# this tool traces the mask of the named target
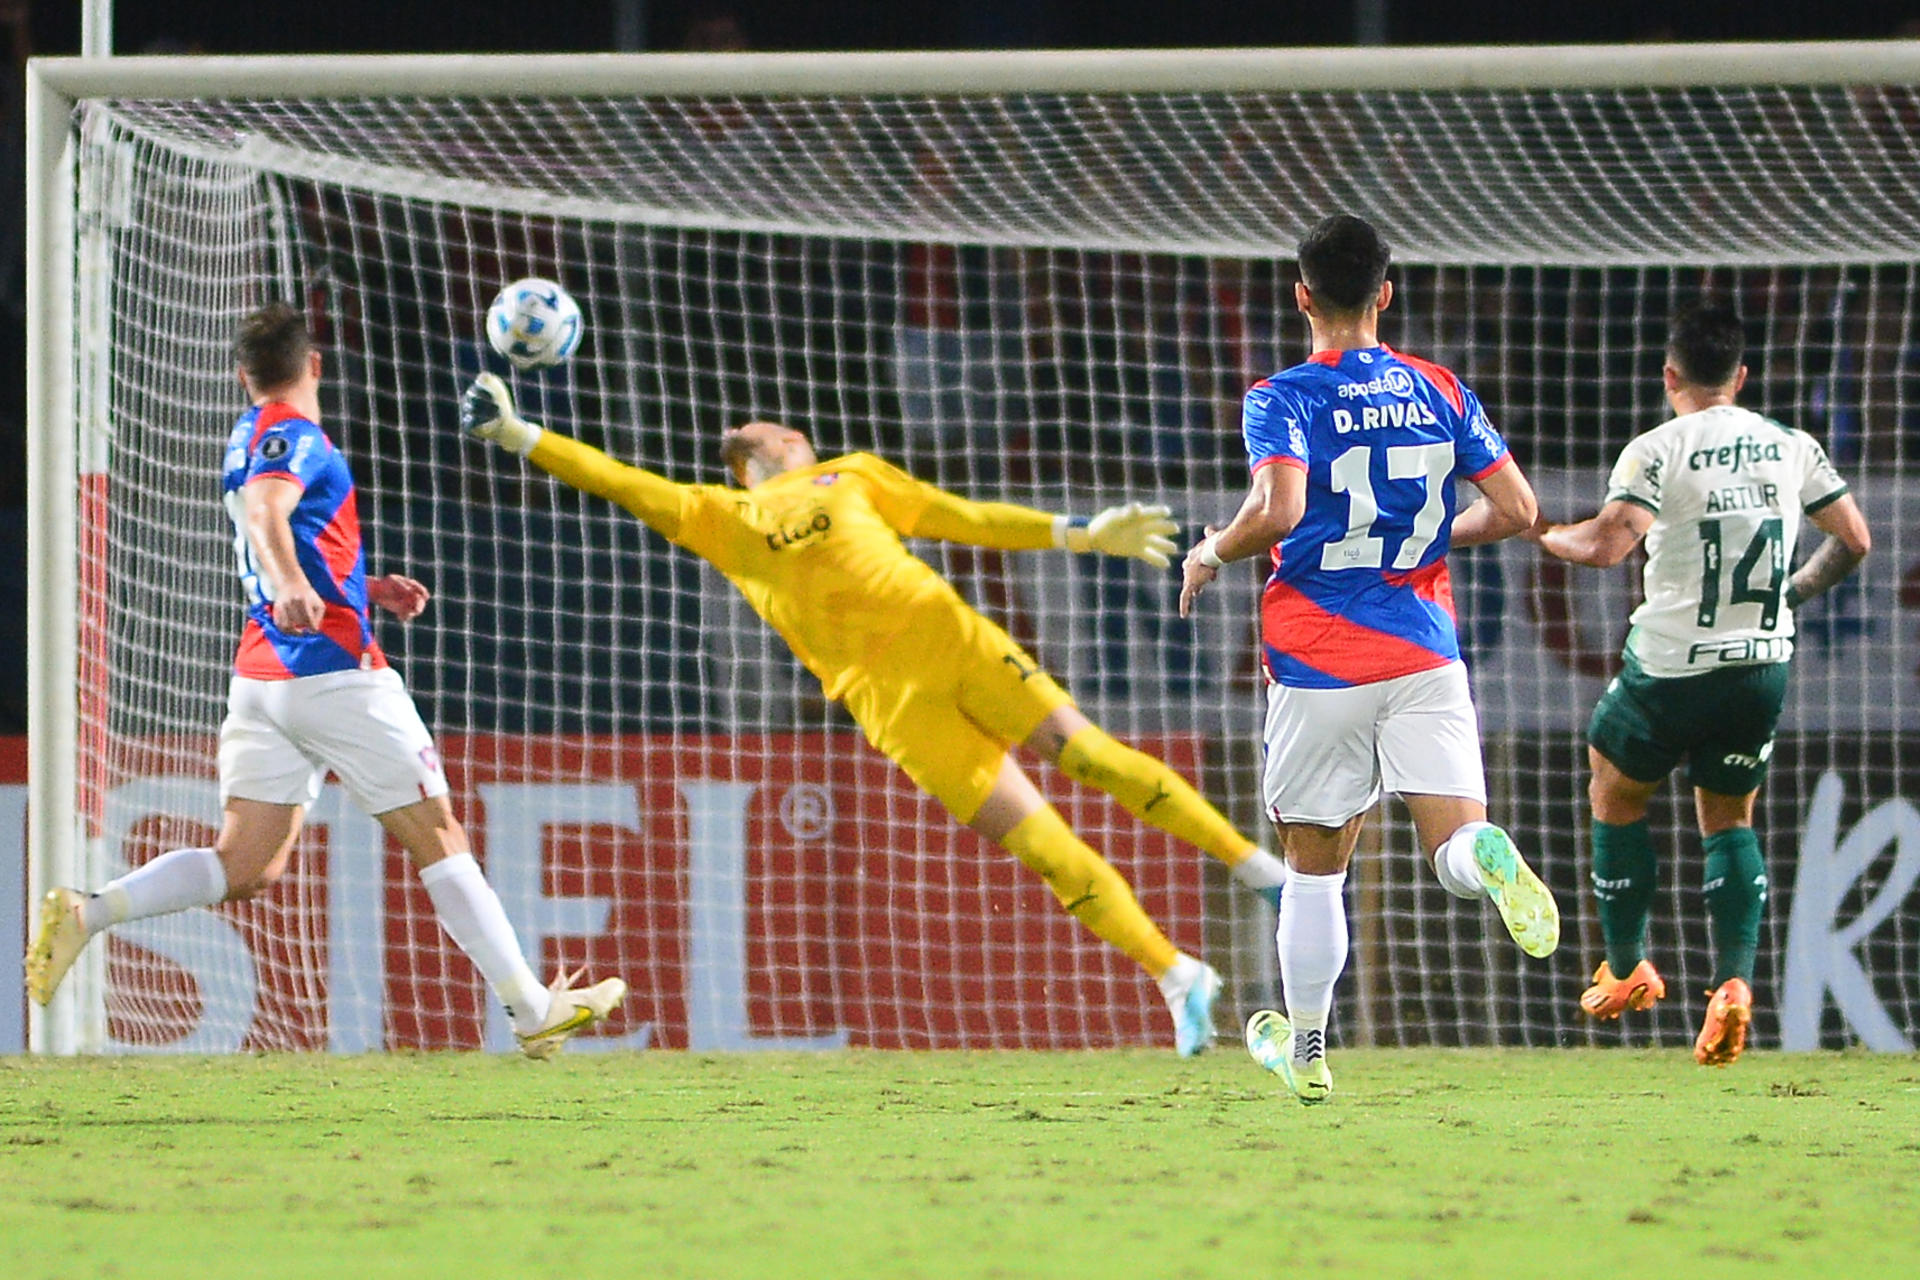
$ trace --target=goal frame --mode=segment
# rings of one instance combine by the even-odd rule
[[[81,697],[79,491],[85,477],[100,470],[112,426],[82,416],[106,411],[86,385],[111,377],[110,333],[76,333],[77,319],[105,326],[104,308],[83,306],[85,291],[102,287],[106,229],[83,208],[74,107],[85,99],[148,100],[183,98],[685,95],[730,93],[763,97],[840,93],[929,95],[1046,92],[1355,91],[1710,87],[1761,84],[1830,85],[1920,83],[1920,40],[1598,46],[981,52],[34,58],[26,76],[28,362],[28,594],[29,816],[26,872],[29,916],[47,886],[72,880],[85,836],[74,769]],[[29,1009],[29,1047],[36,1052],[72,1053],[89,1047],[75,982],[49,1010]]]

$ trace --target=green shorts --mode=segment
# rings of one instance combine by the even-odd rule
[[[1588,727],[1588,742],[1628,777],[1648,783],[1664,779],[1683,759],[1688,762],[1690,785],[1719,795],[1740,796],[1759,789],[1772,749],[1774,731],[1784,703],[1789,671],[1788,662],[1722,668],[1686,678],[1649,677],[1629,654],[1624,667],[1594,708]]]

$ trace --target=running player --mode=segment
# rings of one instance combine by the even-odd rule
[[[1220,980],[1213,968],[1180,951],[1144,913],[1122,875],[1075,835],[1008,752],[1018,742],[1054,761],[1069,777],[1107,792],[1139,818],[1221,859],[1243,883],[1275,897],[1286,872],[1277,859],[1258,850],[1171,768],[1111,738],[1076,709],[1067,693],[998,627],[968,606],[948,583],[900,544],[905,535],[1011,550],[1057,547],[1129,556],[1164,567],[1173,548],[1166,509],[1129,504],[1080,522],[1015,505],[972,502],[917,480],[873,455],[861,453],[820,461],[805,434],[773,422],[750,422],[725,434],[721,457],[744,490],[671,481],[517,417],[510,394],[498,378],[482,374],[462,402],[468,434],[499,443],[573,487],[610,499],[722,572],[820,680],[827,698],[844,703],[870,741],[955,816],[1038,873],[1071,916],[1141,965],[1156,980],[1174,1021],[1176,1050],[1185,1057],[1208,1047]]]
[[[1658,867],[1646,820],[1650,797],[1685,759],[1705,852],[1703,883],[1716,953],[1714,985],[1693,1053],[1702,1065],[1725,1065],[1740,1056],[1751,1017],[1753,968],[1768,881],[1752,815],[1785,695],[1796,607],[1844,579],[1871,549],[1869,526],[1814,438],[1734,404],[1746,377],[1742,320],[1729,308],[1702,305],[1682,310],[1672,319],[1662,378],[1675,418],[1629,442],[1613,467],[1605,504],[1595,517],[1569,525],[1538,524],[1532,535],[1553,556],[1585,565],[1613,567],[1645,538],[1644,601],[1633,613],[1621,671],[1595,707],[1588,728],[1594,888],[1607,953],[1579,1004],[1597,1019],[1648,1008],[1665,995],[1665,983],[1645,954],[1645,933]],[[1829,537],[1799,571],[1788,573],[1803,514]]]
[[[1312,328],[1312,353],[1306,362],[1255,384],[1244,399],[1243,422],[1252,473],[1251,491],[1233,520],[1198,543],[1185,559],[1182,616],[1224,563],[1270,552],[1274,565],[1261,605],[1264,662],[1269,681],[1264,798],[1286,854],[1289,876],[1276,931],[1286,1013],[1259,1010],[1246,1025],[1248,1050],[1304,1103],[1322,1102],[1333,1090],[1324,1045],[1334,986],[1349,954],[1343,883],[1362,822],[1384,787],[1401,795],[1442,885],[1456,897],[1491,899],[1524,952],[1545,957],[1558,945],[1559,917],[1555,902],[1500,828],[1489,824],[1476,713],[1458,651],[1446,552],[1522,532],[1536,519],[1534,493],[1472,392],[1443,368],[1378,343],[1377,316],[1392,300],[1388,247],[1368,222],[1342,214],[1319,223],[1300,244],[1295,300]],[[1454,478],[1472,481],[1484,496],[1456,515]]]
[[[421,614],[429,598],[425,586],[401,575],[367,578],[354,485],[347,462],[318,424],[321,362],[298,311],[273,303],[243,320],[235,342],[240,381],[253,406],[240,415],[227,444],[223,486],[247,609],[217,758],[225,818],[215,846],[167,851],[88,896],[66,887],[49,890],[25,965],[29,996],[44,1006],[91,936],[124,922],[258,895],[284,873],[305,813],[328,769],[410,854],[444,929],[473,961],[506,1009],[524,1054],[550,1058],[571,1035],[605,1017],[625,997],[626,983],[614,977],[577,991],[563,974],[543,988],[525,959],[500,902],[481,872],[447,797],[448,785],[429,733],[373,635],[368,607],[375,604],[405,622]]]

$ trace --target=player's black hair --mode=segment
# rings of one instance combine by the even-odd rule
[[[1699,387],[1722,387],[1733,381],[1743,361],[1745,338],[1743,321],[1730,305],[1703,301],[1684,307],[1671,318],[1666,357],[1684,381]]]
[[[251,387],[257,392],[276,390],[296,382],[305,371],[312,344],[302,313],[285,302],[274,302],[251,313],[240,322],[234,341],[235,359]]]
[[[1392,255],[1386,243],[1370,223],[1354,215],[1340,214],[1323,219],[1300,241],[1297,253],[1300,275],[1323,310],[1339,313],[1360,313],[1374,301],[1385,279]]]

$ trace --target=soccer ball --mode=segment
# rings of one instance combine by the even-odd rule
[[[486,333],[491,346],[517,369],[526,370],[555,366],[569,358],[579,345],[583,331],[581,314],[576,303],[560,285],[544,278],[530,277],[514,281],[503,288],[487,310]]]

